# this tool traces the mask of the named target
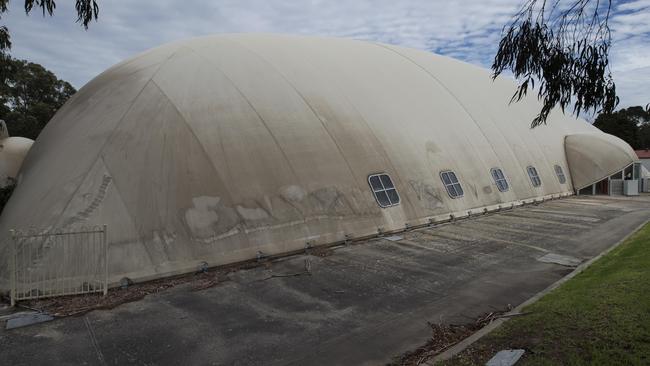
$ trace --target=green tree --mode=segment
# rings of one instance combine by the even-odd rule
[[[639,134],[638,132],[639,140],[639,149],[650,149],[650,123],[644,123],[639,129]]]
[[[611,113],[601,113],[594,122],[594,126],[605,132],[616,136],[622,139],[635,149],[641,149],[650,146],[650,111],[647,110],[640,106],[634,106]]]
[[[646,109],[639,107],[633,107],[629,109],[634,108],[632,112],[631,118],[635,119],[639,127],[638,136],[638,149],[650,149],[650,108],[646,107]]]
[[[55,74],[47,70],[40,65],[22,60],[16,60],[9,57],[0,60],[0,69],[6,70],[0,83],[0,119],[5,120],[10,134],[16,136],[21,136],[35,139],[54,114],[76,91],[68,82],[58,79]]]

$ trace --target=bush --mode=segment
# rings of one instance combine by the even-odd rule
[[[4,208],[16,186],[16,183],[15,183],[12,178],[10,182],[7,186],[0,188],[0,214],[1,214]]]

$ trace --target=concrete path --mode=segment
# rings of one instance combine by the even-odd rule
[[[572,264],[589,259],[611,246],[650,217],[650,195],[634,198],[574,197],[400,234],[396,237],[375,239],[338,249],[328,256],[294,256],[264,267],[232,273],[229,282],[199,292],[181,286],[108,311],[100,311],[10,331],[0,330],[0,365],[129,365],[335,365],[384,364],[392,358],[425,342],[430,334],[427,321],[452,323],[465,322],[482,313],[519,304],[570,272]],[[306,259],[310,260],[312,276],[268,277],[303,272]]]

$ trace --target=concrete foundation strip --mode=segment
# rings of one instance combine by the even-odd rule
[[[600,254],[575,268],[573,271],[513,309],[509,312],[503,315],[467,338],[440,354],[422,364],[433,366],[438,362],[447,360],[460,353],[508,320],[516,315],[521,314],[523,308],[536,302],[544,296],[583,271],[596,261],[619,246],[630,237],[638,232],[643,226],[647,224],[650,220],[646,220],[611,247],[600,253]]]

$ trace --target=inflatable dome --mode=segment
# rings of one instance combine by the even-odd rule
[[[516,84],[505,78],[491,79],[490,71],[449,58],[403,47],[354,40],[280,35],[237,34],[204,37],[163,45],[115,65],[85,85],[56,114],[31,148],[21,169],[19,183],[0,220],[0,256],[8,259],[10,247],[9,229],[35,227],[44,230],[87,224],[107,224],[111,283],[123,277],[143,280],[196,270],[199,262],[214,266],[250,259],[262,254],[276,254],[379,233],[537,199],[564,196],[634,161],[633,151],[622,141],[604,134],[582,120],[552,112],[547,124],[531,130],[530,122],[541,108],[534,96],[509,105]],[[67,266],[45,251],[40,268]],[[8,288],[8,263],[1,261],[0,288]],[[594,149],[580,153],[595,140],[609,149]],[[580,182],[573,180],[573,171],[579,171]]]

